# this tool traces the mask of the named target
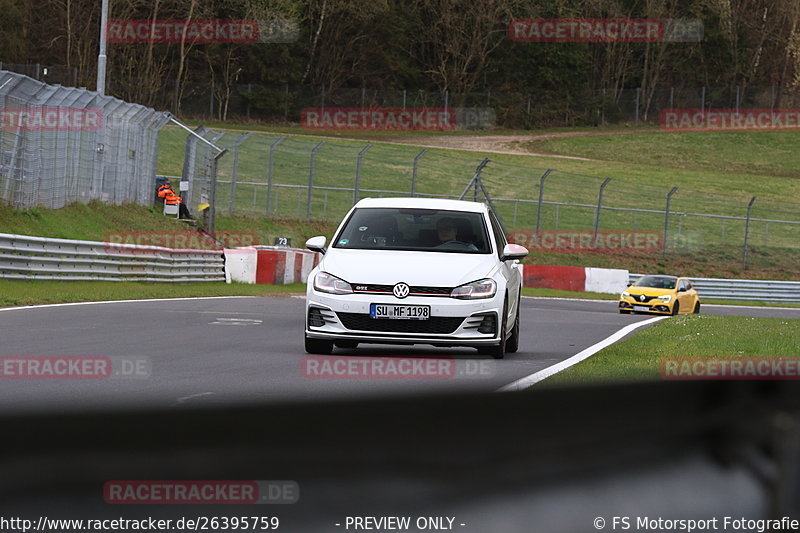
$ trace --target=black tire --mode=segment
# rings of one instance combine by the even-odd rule
[[[674,316],[675,316],[678,314],[680,309],[679,302],[676,301],[673,307],[671,315]]]
[[[700,303],[701,302],[697,301],[694,308],[693,313],[694,314],[700,314]]]
[[[308,338],[306,335],[305,340],[305,351],[310,354],[325,355],[330,355],[333,350],[333,342],[329,340]]]
[[[357,348],[359,343],[356,341],[341,340],[343,341],[335,341],[334,344],[336,347],[346,349],[353,349]]]
[[[505,353],[515,353],[518,351],[520,338],[519,334],[520,322],[520,301],[518,301],[515,322],[510,335],[506,342]]]
[[[506,351],[507,337],[506,333],[507,297],[504,305],[502,317],[502,322],[500,326],[500,340],[499,344],[495,345],[478,348],[479,354],[492,356],[495,359],[503,359]]]

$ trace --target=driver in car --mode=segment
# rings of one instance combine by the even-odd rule
[[[436,248],[449,248],[462,249],[465,247],[471,251],[477,251],[477,247],[473,243],[469,243],[458,240],[457,227],[454,220],[448,217],[444,217],[439,220],[436,225],[437,233],[440,243]]]

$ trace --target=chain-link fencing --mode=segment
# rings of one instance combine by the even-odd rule
[[[19,208],[36,207],[59,208],[74,202],[87,202],[94,199],[113,204],[130,203],[151,205],[158,149],[158,132],[170,118],[167,114],[83,89],[47,85],[21,74],[0,70],[0,200]]]
[[[214,196],[217,214],[296,219],[316,219],[339,220],[355,202],[364,197],[392,197],[405,196],[486,200],[487,195],[510,233],[518,232],[528,244],[544,232],[580,232],[596,236],[605,232],[635,232],[649,239],[644,253],[665,256],[685,255],[694,262],[729,260],[747,266],[790,268],[800,259],[800,203],[732,194],[717,194],[677,187],[642,184],[620,179],[584,175],[555,169],[538,168],[475,156],[454,155],[442,150],[307,137],[254,133],[218,132],[202,128],[197,133],[229,151],[219,160],[215,196],[212,185],[212,167],[217,151],[189,137],[182,179],[190,182],[187,196],[193,208]],[[169,126],[163,134],[185,138],[185,133]]]

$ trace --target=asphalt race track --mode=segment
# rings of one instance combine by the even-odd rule
[[[334,355],[381,356],[381,360],[400,357],[452,356],[459,366],[456,375],[423,379],[311,379],[304,372],[303,327],[304,299],[297,297],[233,297],[227,298],[126,302],[0,310],[0,356],[107,356],[112,359],[144,362],[146,373],[132,377],[118,376],[105,379],[13,379],[4,374],[0,380],[0,412],[13,412],[123,409],[147,406],[179,408],[200,403],[208,405],[302,399],[333,399],[342,397],[464,390],[490,392],[563,360],[608,337],[626,325],[650,318],[643,315],[619,315],[615,301],[587,301],[523,298],[520,351],[499,362],[478,356],[474,349],[364,345],[354,350],[335,349]],[[750,308],[703,306],[704,313],[766,317],[800,318],[800,309]]]

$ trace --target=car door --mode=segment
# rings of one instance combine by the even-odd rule
[[[676,296],[680,306],[680,313],[690,313],[693,308],[693,299],[689,291],[689,282],[685,279],[679,279]]]
[[[516,316],[520,298],[521,275],[518,260],[511,260],[500,262],[500,270],[502,275],[505,279],[508,293],[507,324],[512,324]],[[490,209],[489,214],[491,229],[493,233],[495,242],[497,246],[496,255],[499,261],[507,241],[501,225],[499,221]]]

